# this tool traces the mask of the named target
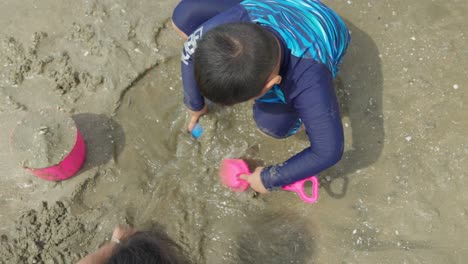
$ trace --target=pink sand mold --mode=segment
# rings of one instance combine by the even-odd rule
[[[77,133],[75,145],[68,155],[58,164],[50,167],[44,168],[26,168],[29,170],[36,176],[45,180],[54,181],[60,181],[68,179],[75,175],[81,168],[85,160],[86,154],[86,149],[84,140],[79,130],[77,128]]]
[[[249,186],[248,182],[238,177],[242,174],[251,174],[251,173],[246,163],[241,159],[224,159],[221,164],[220,173],[221,179],[223,184],[229,187],[236,192],[242,192],[246,190]],[[318,199],[318,192],[319,184],[317,176],[312,176],[305,179],[294,183],[289,185],[283,186],[282,189],[289,191],[296,192],[303,201],[307,203],[315,203]],[[309,181],[312,183],[312,192],[309,197],[304,190],[304,184]]]

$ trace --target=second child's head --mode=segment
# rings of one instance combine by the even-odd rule
[[[259,25],[251,23],[232,23],[219,26],[207,32],[200,41],[194,55],[194,66],[195,78],[202,95],[214,102],[225,105],[231,105],[249,100],[258,97],[280,82],[282,78],[278,75],[279,69],[280,53],[279,44],[273,34]]]
[[[186,263],[186,262],[177,245],[165,235],[160,233],[138,232],[130,237],[129,237],[127,241],[123,243],[118,247],[110,258],[107,264],[177,264]]]

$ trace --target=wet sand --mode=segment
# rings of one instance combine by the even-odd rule
[[[228,157],[243,157],[253,164],[269,164],[281,162],[308,145],[304,133],[286,140],[269,139],[258,133],[251,117],[251,103],[230,108],[212,107],[210,115],[203,117],[205,133],[196,141],[184,130],[187,119],[182,101],[182,87],[179,69],[181,41],[170,28],[170,14],[177,1],[133,1],[31,2],[7,0],[0,3],[0,27],[0,128],[4,135],[0,140],[0,230],[1,238],[0,263],[72,263],[107,240],[115,224],[125,222],[142,229],[162,229],[180,245],[194,263],[463,263],[467,257],[468,196],[464,188],[467,184],[468,129],[467,112],[468,79],[464,72],[468,64],[468,23],[465,18],[468,8],[466,1],[325,1],[345,19],[352,33],[352,41],[336,83],[346,137],[345,155],[337,165],[321,174],[320,201],[313,205],[303,204],[294,193],[276,192],[254,198],[251,192],[236,194],[220,185],[217,175],[219,160]],[[19,120],[45,106],[60,109],[72,116],[87,143],[88,155],[83,169],[75,178],[58,183],[42,181],[23,170],[11,159],[9,136]]]

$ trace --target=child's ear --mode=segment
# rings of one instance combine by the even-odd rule
[[[282,80],[282,77],[280,75],[276,75],[270,79],[266,84],[264,88],[265,91],[265,89],[267,90],[271,89],[275,84],[280,84]]]
[[[263,88],[260,94],[256,97],[253,99],[259,98],[265,94],[276,84],[280,84],[282,80],[282,77],[280,75],[276,75],[270,79]]]

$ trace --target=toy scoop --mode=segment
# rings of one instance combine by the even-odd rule
[[[194,138],[197,139],[203,134],[203,129],[201,125],[199,124],[201,123],[197,123],[192,130],[191,133]]]
[[[250,170],[245,162],[241,159],[224,159],[221,164],[220,173],[221,180],[223,184],[229,187],[236,192],[242,192],[246,190],[249,186],[248,182],[238,177],[243,174],[251,174]],[[282,189],[289,191],[296,192],[303,201],[307,203],[315,203],[318,199],[318,191],[319,185],[318,181],[317,176],[311,176],[311,177],[304,179],[289,185],[283,186]],[[312,192],[309,197],[304,190],[304,184],[309,181],[312,183]]]

